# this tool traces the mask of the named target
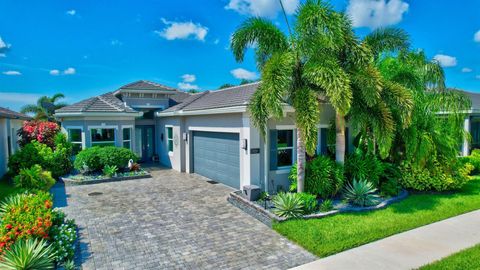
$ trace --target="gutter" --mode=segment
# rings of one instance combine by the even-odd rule
[[[69,117],[94,116],[124,116],[139,117],[143,116],[143,112],[133,112],[129,113],[125,112],[116,112],[118,113],[112,112],[67,112],[63,113],[61,112],[59,113],[55,113],[54,116],[55,118],[62,117]]]

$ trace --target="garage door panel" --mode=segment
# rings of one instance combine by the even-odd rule
[[[239,141],[239,135],[234,133],[201,132],[197,131],[193,133],[193,162],[194,172],[214,180],[239,189],[240,181],[240,170],[239,166],[240,162],[239,157],[240,152]]]

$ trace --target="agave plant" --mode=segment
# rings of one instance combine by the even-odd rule
[[[379,200],[379,195],[374,194],[377,190],[372,183],[366,180],[362,180],[358,181],[354,179],[351,184],[347,184],[344,191],[344,198],[350,203],[354,205],[363,207],[370,206],[378,204]]]
[[[109,165],[105,165],[104,169],[103,170],[103,174],[108,177],[111,177],[115,175],[118,169],[116,165],[111,166]]]
[[[0,218],[12,207],[17,206],[21,206],[23,199],[28,195],[25,193],[21,193],[23,194],[18,194],[9,196],[3,200],[0,204]]]
[[[43,240],[31,239],[27,240],[19,240],[12,245],[9,250],[5,250],[3,255],[0,260],[0,269],[23,270],[39,270],[54,269],[54,249]]]
[[[297,218],[302,216],[304,212],[304,205],[300,197],[295,193],[287,193],[281,192],[276,195],[272,200],[275,207],[273,210],[274,213],[281,217],[290,218]]]

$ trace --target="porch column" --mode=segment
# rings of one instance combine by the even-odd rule
[[[470,147],[469,142],[467,137],[465,137],[464,140],[462,150],[462,156],[468,156],[469,154],[469,149]],[[464,128],[465,132],[470,133],[470,118],[468,115],[464,120]]]

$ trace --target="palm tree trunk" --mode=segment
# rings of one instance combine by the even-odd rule
[[[336,148],[335,146],[336,151],[335,155],[336,157],[336,161],[341,164],[344,164],[345,158],[345,140],[346,142],[345,133],[345,117],[337,112],[336,115]]]
[[[299,129],[297,129],[297,193],[304,192],[305,174],[306,157],[305,152],[305,145]]]

